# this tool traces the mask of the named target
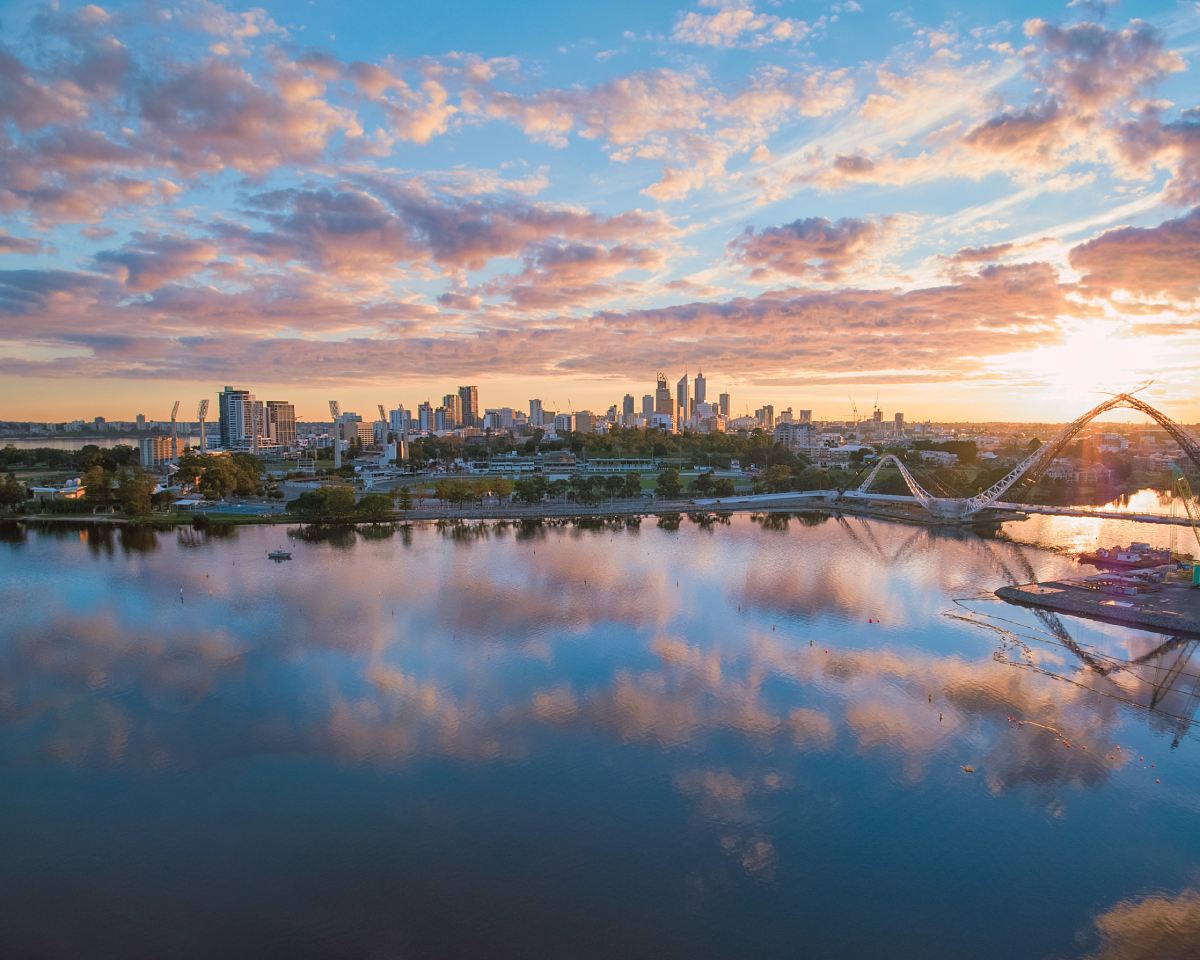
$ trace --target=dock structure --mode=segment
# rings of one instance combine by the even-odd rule
[[[995,595],[1009,603],[1134,627],[1175,636],[1200,637],[1200,592],[1187,583],[1167,581],[1151,592],[1116,593],[1096,588],[1095,577],[1090,577],[1005,586],[996,590]]]

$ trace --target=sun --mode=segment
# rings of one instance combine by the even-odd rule
[[[1048,398],[1066,402],[1066,409],[1090,406],[1101,399],[1103,395],[1127,391],[1153,378],[1165,365],[1161,345],[1152,338],[1131,333],[1129,326],[1118,321],[1101,320],[1075,326],[1066,330],[1060,343],[1008,355],[999,361],[1005,375],[1015,381],[1044,390]]]

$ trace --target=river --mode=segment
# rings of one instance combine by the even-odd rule
[[[1116,540],[1168,541],[1182,532],[1092,519],[1037,517],[985,537],[873,520],[739,515],[625,522],[426,524],[379,532],[243,526],[223,534],[54,525],[0,528],[0,956],[72,957],[911,958],[915,960],[1191,956],[1200,937],[1200,744],[1195,723],[1200,671],[1192,643],[1069,618],[1055,624],[988,597],[996,586],[1078,570],[1068,550]],[[294,552],[286,563],[265,558],[283,542]],[[1113,665],[1101,673],[1073,650]]]

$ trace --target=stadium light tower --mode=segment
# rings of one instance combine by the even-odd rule
[[[340,416],[340,402],[335,400],[329,400],[329,407],[334,424],[333,446],[334,456],[334,466],[335,470],[340,469],[342,464],[341,459],[340,440],[338,426],[338,420]]]
[[[180,401],[176,400],[173,406],[170,419],[171,460],[177,459],[179,454],[178,448],[177,425],[177,419],[180,406]]]
[[[209,399],[204,399],[199,402],[197,413],[200,434],[199,437],[199,451],[201,455],[205,455],[207,451],[206,442],[206,422],[209,405]]]

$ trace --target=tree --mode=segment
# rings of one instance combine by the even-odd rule
[[[14,476],[9,474],[0,485],[0,507],[11,510],[23,504],[27,498],[27,488],[22,484],[17,482]]]
[[[399,510],[406,512],[412,509],[413,503],[412,490],[407,486],[401,486],[396,491],[396,503]]]
[[[112,499],[112,475],[97,463],[87,470],[81,481],[84,486],[84,499],[94,504],[109,504]]]
[[[355,515],[362,520],[373,522],[384,522],[392,518],[392,509],[390,497],[381,493],[368,493],[358,503],[355,509]]]
[[[115,494],[122,511],[132,516],[143,516],[151,513],[152,503],[151,499],[155,483],[154,476],[138,468],[130,468],[122,471],[118,476]]]
[[[691,483],[689,489],[690,491],[703,496],[707,496],[713,491],[714,479],[710,472],[705,472],[698,475]]]
[[[319,521],[340,521],[352,519],[355,513],[355,497],[352,489],[344,486],[328,486],[305,492],[287,504],[287,511],[298,515],[305,519]]]
[[[677,498],[680,494],[682,489],[679,472],[672,467],[661,472],[657,480],[656,489],[657,494],[660,498],[669,499]]]
[[[614,500],[623,493],[625,486],[625,480],[621,476],[615,475],[609,475],[604,478],[603,483],[606,494],[610,500]]]
[[[776,493],[785,492],[792,489],[792,474],[791,467],[783,464],[777,464],[766,468],[761,475],[760,481],[768,492]]]
[[[642,493],[641,479],[639,475],[635,473],[629,473],[623,479],[623,492],[625,497],[629,499],[639,498]]]
[[[514,486],[513,482],[505,478],[497,478],[491,481],[491,493],[501,502],[508,498],[513,494]]]
[[[722,498],[733,496],[735,495],[735,485],[731,478],[725,477],[714,480],[712,492],[715,497]]]

